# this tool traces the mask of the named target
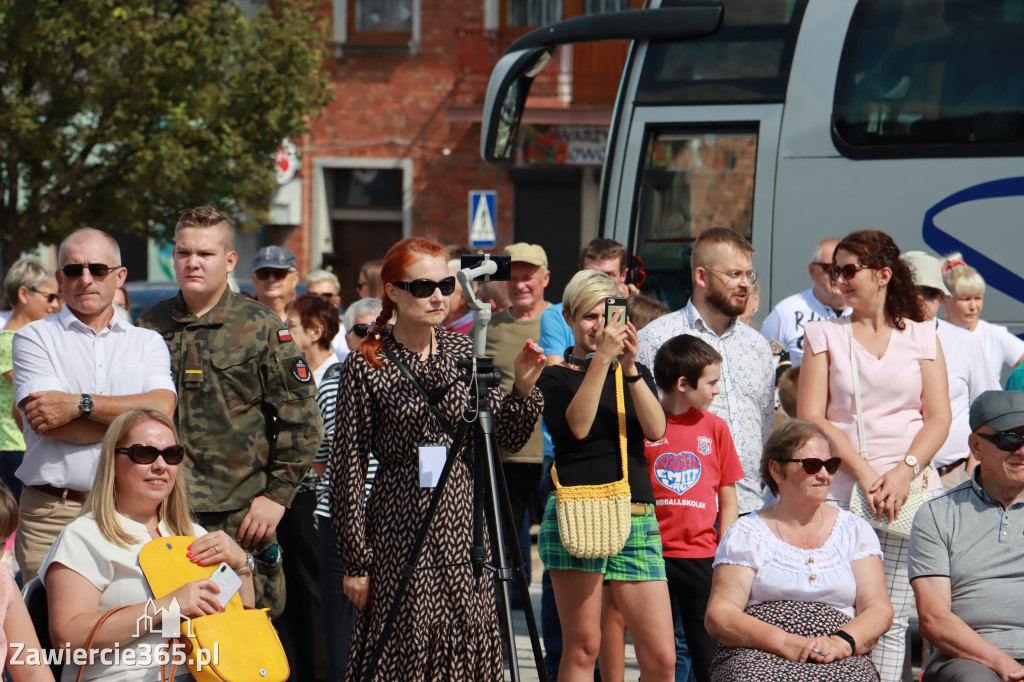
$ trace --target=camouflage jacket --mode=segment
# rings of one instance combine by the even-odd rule
[[[226,290],[219,302],[200,319],[188,312],[181,294],[156,304],[142,313],[137,324],[161,333],[170,350],[172,375],[179,392],[176,418],[181,442],[186,446],[188,495],[195,512],[225,511],[247,508],[254,498],[261,495],[289,507],[298,486],[317,451],[323,432],[312,372],[280,319],[265,306]]]

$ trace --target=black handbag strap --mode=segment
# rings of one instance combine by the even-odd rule
[[[455,434],[441,412],[430,400],[430,396],[410,370],[389,347],[385,343],[384,350],[387,356],[401,371],[410,381],[424,400],[428,408],[448,437],[454,439]]]

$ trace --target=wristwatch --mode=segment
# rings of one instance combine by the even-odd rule
[[[913,471],[915,476],[920,475],[920,466],[916,457],[912,455],[907,455],[904,460],[904,463],[911,467]]]
[[[87,394],[82,394],[79,406],[81,413],[80,417],[88,419],[94,408],[94,400]]]
[[[246,553],[246,563],[244,567],[237,570],[236,573],[240,575],[249,575],[253,574],[255,567],[255,561],[254,556],[250,553]]]

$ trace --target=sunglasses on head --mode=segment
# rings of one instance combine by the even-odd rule
[[[828,474],[835,474],[838,470],[841,464],[841,459],[838,457],[833,457],[827,460],[823,460],[814,458],[794,459],[780,459],[776,461],[787,463],[799,463],[805,472],[812,475],[816,474],[824,467]]]
[[[47,303],[51,304],[58,301],[61,295],[57,293],[51,293],[39,290],[35,288],[29,288],[30,291],[46,297]]]
[[[397,281],[392,283],[394,286],[407,291],[413,296],[417,298],[429,298],[433,293],[435,289],[440,289],[441,294],[445,296],[451,295],[455,288],[456,282],[454,276],[448,276],[437,282],[427,279],[416,279],[411,282]]]
[[[61,270],[66,277],[73,278],[80,278],[87,267],[91,276],[95,278],[101,278],[106,276],[113,270],[119,269],[122,266],[110,266],[100,263],[91,263],[85,264],[78,263],[65,265]]]
[[[1000,450],[1006,452],[1012,452],[1024,445],[1024,435],[1009,431],[1005,431],[992,434],[976,433],[976,435],[994,444]]]
[[[281,280],[285,278],[292,271],[287,268],[263,268],[254,272],[254,276],[259,280],[265,280],[272,276],[274,279]]]
[[[171,465],[177,465],[181,463],[183,459],[185,450],[183,445],[172,445],[162,450],[154,446],[141,444],[135,444],[130,446],[116,449],[115,453],[127,455],[132,462],[144,465],[152,464],[158,456],[162,456],[166,464]]]
[[[356,335],[357,337],[362,338],[366,336],[368,332],[369,325],[364,323],[352,325],[350,332]]]
[[[828,272],[831,280],[836,281],[839,279],[840,275],[849,282],[860,270],[872,268],[869,265],[848,263],[842,266],[835,265],[830,267]]]

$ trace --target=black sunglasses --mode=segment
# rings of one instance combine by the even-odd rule
[[[281,280],[291,273],[291,270],[286,268],[263,268],[254,272],[254,276],[259,280],[265,280],[272,276],[274,279]]]
[[[102,278],[106,276],[113,270],[118,269],[123,266],[110,266],[100,263],[91,263],[85,264],[78,263],[65,265],[61,270],[66,277],[73,278],[80,278],[87,267],[91,276],[95,278]]]
[[[841,466],[841,459],[838,457],[833,457],[827,460],[823,460],[814,458],[796,459],[779,459],[775,461],[787,463],[799,463],[805,472],[812,475],[816,474],[824,467],[829,474],[835,474]]]
[[[1024,443],[1024,435],[1014,432],[1002,431],[994,434],[976,433],[976,435],[994,444],[1000,450],[1006,452],[1012,452],[1020,448]]]
[[[872,268],[871,266],[862,264],[846,264],[842,266],[834,265],[829,268],[829,276],[832,281],[837,281],[841,274],[844,279],[848,281],[852,279],[860,270]]]
[[[451,295],[455,288],[456,283],[454,275],[444,278],[438,282],[427,279],[417,279],[411,282],[397,281],[392,283],[394,286],[407,291],[413,296],[417,298],[429,298],[433,293],[435,289],[440,289],[441,294],[445,296]]]
[[[118,448],[114,451],[119,454],[126,454],[132,462],[139,464],[146,465],[154,463],[158,456],[162,456],[166,465],[177,465],[181,463],[184,457],[185,449],[183,445],[172,445],[162,450],[154,446],[141,444],[134,444],[124,448]]]
[[[369,325],[364,323],[352,325],[350,332],[356,335],[357,337],[362,338],[367,335]]]
[[[28,287],[30,291],[46,297],[48,303],[51,304],[59,300],[61,294],[55,293],[51,293],[42,291],[35,288]]]

